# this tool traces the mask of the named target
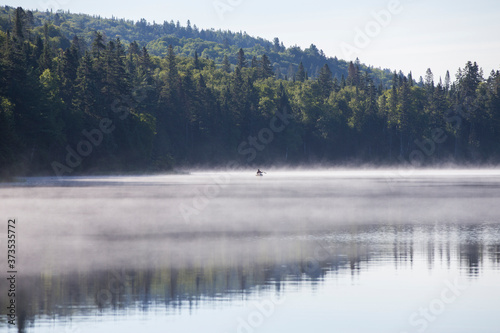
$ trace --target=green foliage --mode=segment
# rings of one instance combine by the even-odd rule
[[[229,161],[254,164],[273,163],[295,164],[316,162],[339,163],[351,160],[392,164],[404,161],[416,164],[455,160],[459,162],[494,162],[500,159],[500,72],[494,72],[485,80],[477,64],[469,62],[458,73],[454,83],[449,79],[435,85],[430,69],[425,82],[416,85],[411,76],[394,73],[389,85],[386,73],[355,63],[326,58],[313,44],[306,51],[296,47],[286,49],[277,38],[271,43],[242,34],[183,28],[175,24],[151,25],[144,21],[104,20],[100,18],[59,12],[55,15],[4,7],[0,15],[0,177],[14,173],[54,173],[64,175],[82,172],[166,170],[176,165],[225,165]],[[70,32],[76,34],[69,43]]]
[[[259,58],[266,54],[274,68],[275,72],[281,73],[279,78],[285,78],[286,74],[291,81],[293,75],[287,74],[290,66],[296,70],[301,61],[309,77],[316,78],[322,66],[327,63],[333,75],[340,80],[342,75],[347,76],[348,63],[342,60],[327,57],[313,44],[308,48],[303,50],[295,45],[286,49],[277,37],[273,41],[252,37],[245,33],[208,29],[198,29],[187,24],[183,26],[172,21],[159,24],[150,24],[145,19],[135,22],[118,18],[104,19],[99,16],[93,16],[63,12],[54,13],[34,11],[26,13],[26,17],[32,17],[28,27],[34,27],[35,32],[42,34],[44,23],[48,23],[49,36],[55,48],[65,48],[69,46],[69,40],[77,35],[88,48],[92,42],[96,31],[100,31],[105,41],[119,38],[125,46],[137,40],[140,46],[146,46],[151,55],[163,57],[167,54],[168,46],[172,45],[176,54],[193,58],[196,51],[201,58],[208,58],[221,65],[225,54],[231,64],[238,65],[238,51],[243,50],[247,62],[254,57]],[[374,82],[386,85],[392,76],[389,70],[376,69],[360,64],[360,69],[373,75]],[[5,9],[0,11],[0,26],[4,22],[8,29],[12,29],[13,22],[9,22],[9,17],[14,17],[14,9],[10,7],[0,7]]]

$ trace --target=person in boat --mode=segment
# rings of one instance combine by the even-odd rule
[[[257,171],[257,175],[262,175],[263,173],[259,168]]]

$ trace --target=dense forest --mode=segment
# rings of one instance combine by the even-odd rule
[[[230,31],[200,29],[188,21],[184,27],[177,21],[163,22],[162,24],[150,23],[143,19],[136,22],[114,18],[108,19],[95,16],[58,11],[57,13],[36,11],[29,14],[29,25],[40,33],[45,22],[49,23],[49,35],[52,47],[65,49],[69,47],[72,37],[76,35],[84,45],[90,45],[96,31],[100,32],[106,40],[119,39],[126,46],[135,41],[141,48],[145,45],[150,55],[165,57],[171,44],[177,56],[194,57],[195,52],[201,58],[214,60],[218,64],[222,64],[226,56],[233,70],[237,60],[237,53],[241,47],[249,60],[254,57],[258,58],[265,54],[269,59],[273,67],[274,74],[277,78],[292,79],[296,72],[301,61],[308,76],[316,79],[322,66],[327,63],[334,77],[340,79],[342,75],[347,76],[348,62],[327,56],[312,43],[309,48],[303,50],[297,46],[286,48],[277,36],[272,42],[261,38],[252,37],[244,32],[234,33]],[[358,64],[361,70],[371,73],[376,83],[390,84],[391,76],[390,69],[383,70]],[[5,30],[12,30],[12,19],[15,15],[15,8],[9,7],[0,8],[0,29]]]
[[[243,34],[184,27],[172,23],[160,25],[63,13],[51,14],[4,7],[0,11],[0,170],[3,175],[30,174],[70,175],[82,173],[168,170],[176,166],[225,166],[229,161],[244,166],[360,163],[430,165],[443,162],[464,163],[497,163],[500,159],[500,71],[492,72],[486,79],[477,63],[467,62],[452,79],[448,73],[443,82],[434,78],[430,68],[424,78],[415,81],[410,74],[392,72],[390,80],[385,79],[385,72],[356,63],[348,63],[319,54],[313,61],[324,60],[319,70],[311,69],[310,49],[302,50],[295,68],[294,49]],[[99,30],[87,31],[96,21],[138,41],[114,36]],[[282,69],[287,58],[292,67],[285,74]],[[199,45],[209,45],[198,52]]]

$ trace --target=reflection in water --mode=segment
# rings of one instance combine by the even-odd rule
[[[199,307],[215,307],[249,297],[264,290],[285,293],[291,286],[305,284],[312,287],[333,281],[336,276],[348,273],[354,277],[382,267],[391,266],[395,269],[412,269],[416,262],[426,262],[428,270],[432,271],[436,265],[470,278],[479,278],[483,269],[500,270],[500,246],[492,241],[500,239],[500,224],[468,225],[423,226],[419,225],[338,227],[330,233],[289,235],[284,239],[275,235],[239,235],[235,241],[235,234],[229,237],[217,236],[217,244],[228,242],[244,248],[236,257],[231,254],[231,245],[217,252],[218,258],[205,259],[183,265],[169,265],[169,259],[161,260],[144,269],[117,269],[83,271],[55,274],[48,272],[22,277],[19,281],[18,307],[19,331],[26,327],[37,327],[37,320],[55,320],[60,322],[98,316],[103,313],[118,313],[132,309],[139,309],[145,313],[161,308],[166,309],[167,313],[190,312]],[[264,249],[269,255],[259,257],[254,254],[259,253],[258,249]],[[214,239],[201,237],[194,242],[210,242]],[[177,241],[177,247],[183,242],[193,243],[193,239]],[[7,304],[3,300],[0,305],[4,310]],[[2,279],[0,286],[4,291],[6,287]]]
[[[63,179],[35,178],[22,183],[0,186],[0,211],[19,220],[18,230],[17,327],[12,329],[6,322],[7,297],[0,297],[0,331],[39,332],[134,332],[138,330],[168,332],[228,332],[246,333],[335,331],[344,332],[418,332],[420,327],[411,321],[414,312],[435,302],[447,283],[457,278],[470,288],[457,303],[446,304],[448,310],[427,329],[426,333],[491,332],[491,327],[499,327],[497,312],[500,295],[500,190],[500,174],[496,172],[417,172],[412,176],[368,172],[281,172],[256,179],[241,173],[140,177],[67,178]],[[245,326],[254,300],[269,300],[273,295],[286,300],[266,325]],[[7,290],[7,279],[0,280],[0,292]],[[0,267],[6,267],[6,258],[1,256]],[[188,218],[182,207],[190,209]],[[119,329],[112,326],[123,322]]]

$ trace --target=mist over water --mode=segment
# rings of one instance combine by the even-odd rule
[[[28,178],[21,182],[0,185],[0,212],[18,221],[20,311],[24,314],[21,330],[37,332],[109,332],[116,315],[124,324],[119,331],[128,332],[146,328],[153,332],[251,332],[297,332],[335,328],[343,332],[417,332],[426,325],[426,332],[488,332],[499,323],[496,314],[500,291],[500,171],[490,170],[268,170],[264,177],[255,177],[255,171],[201,171],[178,175],[47,178]],[[431,320],[417,313],[420,307],[429,307],[447,285],[444,281],[462,286],[456,299]],[[261,311],[262,323],[256,326],[247,320],[268,300],[277,300],[270,315]],[[3,314],[0,326],[8,327]],[[0,265],[6,267],[6,258],[1,258]],[[2,279],[1,291],[8,287]]]

